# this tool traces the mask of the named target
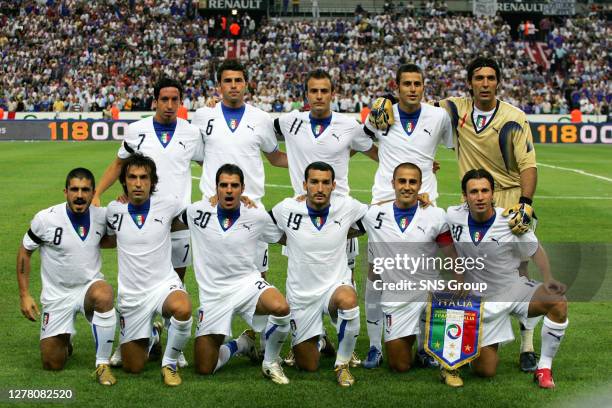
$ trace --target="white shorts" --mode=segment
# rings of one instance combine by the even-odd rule
[[[120,296],[117,301],[119,314],[120,340],[121,344],[137,340],[151,337],[153,326],[153,320],[157,314],[161,315],[165,301],[170,294],[175,291],[181,291],[185,292],[183,285],[177,275],[176,277],[161,283],[151,290],[143,294],[141,299],[136,302],[130,300],[129,304],[123,299]]]
[[[75,321],[77,313],[82,313],[85,317],[84,304],[85,297],[90,286],[101,279],[95,279],[85,284],[77,287],[64,289],[65,296],[59,300],[52,303],[44,304],[42,306],[41,328],[40,333],[40,340],[62,334],[76,334]]]
[[[514,285],[503,296],[508,299],[512,299],[512,301],[503,302],[485,301],[483,310],[484,316],[482,334],[481,347],[499,343],[505,343],[514,340],[514,336],[511,321],[511,315],[515,315],[523,321],[527,319],[528,315],[529,303],[535,292],[542,283],[531,280],[521,276]]]
[[[290,324],[292,336],[292,347],[313,337],[324,334],[323,317],[325,314],[329,315],[329,311],[328,307],[333,294],[338,287],[343,286],[349,286],[353,288],[351,280],[338,282],[331,286],[320,298],[314,299],[311,303],[307,304],[296,305],[289,301],[290,311]]]
[[[186,267],[192,264],[192,258],[190,240],[189,231],[176,231],[171,233],[172,253],[172,264],[174,268],[179,268]]]
[[[420,331],[419,326],[422,314],[428,302],[402,302],[394,305],[390,304],[383,304],[382,309],[384,316],[384,338],[386,342],[414,335],[418,335]]]
[[[238,289],[225,296],[221,295],[212,300],[206,300],[206,295],[200,291],[200,307],[198,310],[198,319],[196,333],[195,337],[213,334],[219,334],[227,336],[232,336],[232,322],[234,315],[238,315],[242,317],[245,322],[257,332],[264,330],[268,319],[268,315],[255,315],[258,299],[264,291],[274,287],[267,282],[258,274],[252,274],[244,278],[236,287]]]

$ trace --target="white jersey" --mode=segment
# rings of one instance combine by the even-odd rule
[[[204,144],[202,156],[199,161],[203,161],[203,170],[200,182],[200,189],[204,197],[210,197],[216,195],[216,189],[215,178],[217,170],[223,165],[228,163],[238,165],[244,173],[245,181],[245,195],[255,202],[260,202],[264,194],[265,176],[261,152],[271,153],[279,149],[273,128],[273,121],[270,115],[258,108],[245,104],[245,111],[236,129],[232,132],[225,120],[220,102],[214,108],[201,108],[196,111],[193,117],[192,123],[200,128]]]
[[[382,261],[387,258],[395,259],[398,254],[403,258],[407,255],[413,263],[409,263],[411,269],[391,270],[382,269],[380,277],[385,281],[396,282],[403,280],[409,280],[419,285],[421,281],[436,279],[439,275],[439,271],[435,265],[426,263],[428,259],[435,259],[439,246],[445,244],[452,243],[444,210],[432,206],[425,208],[418,207],[412,219],[408,221],[401,218],[399,224],[395,217],[394,208],[394,202],[386,202],[379,205],[372,205],[362,220],[363,225],[368,234],[369,263],[380,266]],[[417,291],[411,291],[414,293],[405,293],[403,297],[392,294],[383,293],[383,301],[393,301],[408,300],[410,295],[424,294]]]
[[[296,195],[306,194],[303,188],[304,172],[309,164],[316,161],[326,162],[334,168],[336,184],[335,193],[346,196],[349,194],[348,174],[350,155],[351,150],[362,151],[367,151],[372,147],[373,141],[361,130],[361,126],[355,119],[343,114],[332,112],[331,124],[316,138],[312,131],[309,112],[292,111],[277,118],[274,122],[275,131],[285,138],[290,178],[292,186]]]
[[[130,124],[125,138],[118,152],[119,159],[125,159],[135,152],[139,152],[153,159],[156,165],[159,179],[156,193],[160,195],[172,195],[178,198],[184,206],[191,202],[191,188],[192,184],[191,169],[191,161],[194,160],[201,148],[201,139],[199,129],[185,120],[177,118],[176,128],[172,137],[165,146],[155,132],[152,116]]]
[[[421,102],[421,112],[415,127],[410,135],[404,130],[400,118],[398,104],[393,105],[394,118],[395,122],[387,131],[376,130],[367,120],[364,129],[366,133],[375,136],[379,142],[379,164],[372,189],[373,203],[395,198],[392,182],[393,172],[396,166],[405,162],[410,162],[418,166],[422,172],[422,183],[421,192],[428,192],[431,200],[435,201],[438,196],[437,187],[437,180],[432,170],[437,148],[440,143],[449,148],[453,148],[453,136],[451,122],[444,109],[427,104]]]
[[[469,257],[473,259],[480,258],[484,264],[484,268],[480,269],[476,268],[466,271],[465,282],[483,282],[488,285],[487,295],[498,294],[512,287],[519,279],[519,267],[521,262],[534,255],[539,245],[537,238],[531,230],[520,236],[514,235],[508,225],[508,217],[502,216],[504,209],[495,207],[495,219],[490,227],[480,239],[478,244],[474,243],[469,227],[469,210],[466,204],[458,206],[450,206],[447,211],[447,219],[458,255],[465,258]]]
[[[351,271],[347,265],[346,242],[348,232],[352,224],[364,217],[368,206],[348,196],[332,195],[327,219],[320,229],[315,226],[309,215],[305,201],[299,202],[292,198],[287,198],[273,208],[272,212],[279,228],[285,232],[288,258],[288,267],[286,288],[287,298],[292,304],[307,304],[320,297],[335,284],[343,280],[351,280]]]
[[[176,276],[171,261],[171,243],[170,232],[173,219],[180,214],[184,206],[173,196],[160,196],[156,194],[150,197],[150,207],[141,229],[128,211],[128,204],[123,204],[113,200],[107,208],[107,219],[110,232],[117,236],[118,267],[118,294],[125,306],[136,301],[160,283],[171,279]]]
[[[51,303],[65,296],[66,289],[84,285],[94,279],[102,279],[101,269],[100,240],[107,234],[106,221],[106,208],[89,207],[90,225],[84,241],[74,227],[67,214],[67,203],[62,203],[38,212],[31,223],[31,227],[25,235],[22,242],[24,247],[29,251],[33,251],[40,247],[42,288],[41,297],[42,304]]]
[[[224,231],[219,220],[217,206],[211,206],[207,199],[193,203],[188,207],[181,217],[184,224],[189,226],[193,248],[194,262],[195,275],[201,292],[208,301],[221,297],[226,297],[230,293],[237,291],[245,276],[253,274],[260,275],[256,262],[256,250],[258,239],[269,243],[276,242],[282,237],[282,233],[277,227],[268,213],[260,208],[248,208],[241,204],[239,218]]]

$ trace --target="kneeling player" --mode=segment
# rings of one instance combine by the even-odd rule
[[[96,346],[96,378],[101,385],[112,385],[117,382],[109,367],[109,360],[115,333],[116,315],[113,305],[113,291],[111,286],[102,279],[101,268],[100,246],[109,247],[106,225],[106,209],[90,206],[95,190],[94,176],[88,169],[76,168],[68,173],[64,190],[66,202],[51,207],[36,214],[19,250],[17,261],[17,275],[20,293],[22,314],[30,320],[35,321],[39,311],[36,303],[29,293],[29,278],[32,252],[41,247],[41,276],[43,288],[41,295],[43,313],[40,340],[41,355],[44,369],[62,370],[72,350],[70,338],[75,332],[74,322],[77,312],[82,313],[91,324]]]
[[[381,301],[385,327],[385,342],[389,366],[393,371],[402,372],[409,370],[412,364],[412,349],[416,338],[422,331],[421,316],[425,308],[428,294],[427,290],[421,289],[421,285],[427,282],[436,280],[439,275],[438,271],[423,264],[416,269],[403,269],[377,270],[375,274],[373,262],[380,266],[381,260],[394,259],[401,253],[403,259],[435,258],[439,246],[446,256],[456,257],[449,228],[446,222],[444,210],[432,206],[425,208],[419,208],[418,193],[421,188],[422,173],[419,167],[411,163],[402,163],[395,167],[391,183],[395,193],[395,199],[371,206],[362,222],[368,234],[370,264],[368,280],[377,284],[387,283],[411,282],[413,287],[400,291],[383,290]],[[370,359],[380,364],[380,350],[369,351],[376,353],[378,357]]]
[[[542,339],[541,353],[534,379],[542,388],[554,388],[551,367],[568,323],[567,314],[567,302],[564,296],[566,286],[553,279],[546,254],[532,231],[520,236],[514,235],[508,225],[508,218],[502,215],[504,209],[493,207],[494,181],[492,175],[484,169],[467,171],[462,180],[462,189],[466,204],[448,208],[447,220],[451,228],[456,249],[460,257],[480,258],[484,263],[484,269],[473,269],[466,272],[465,282],[486,283],[483,330],[480,355],[472,364],[473,372],[484,377],[495,376],[498,362],[497,345],[514,339],[509,315],[517,315],[524,323],[527,317],[545,315],[541,333]],[[531,256],[545,281],[541,283],[519,276],[518,268],[521,262]]]
[[[305,371],[315,371],[318,367],[320,354],[317,345],[319,338],[323,333],[323,314],[329,314],[336,325],[338,333],[338,348],[335,365],[337,380],[341,386],[351,386],[355,381],[349,370],[349,364],[360,328],[359,310],[356,292],[351,283],[351,270],[347,267],[346,240],[350,227],[365,215],[367,206],[348,196],[332,195],[335,185],[334,169],[327,163],[315,162],[308,165],[305,170],[303,187],[306,192],[306,200],[301,202],[289,197],[275,206],[272,212],[279,228],[285,232],[288,255],[288,266],[286,291],[291,311],[292,344],[297,366]]]
[[[128,200],[126,205],[113,200],[109,205],[107,211],[108,224],[116,236],[118,252],[118,306],[120,313],[120,337],[124,371],[137,374],[142,371],[149,354],[153,329],[153,319],[157,313],[170,320],[167,343],[162,362],[162,375],[164,383],[169,386],[177,386],[182,382],[177,370],[177,359],[191,334],[191,303],[171,263],[171,228],[174,218],[182,212],[183,207],[176,197],[154,195],[158,179],[155,162],[147,156],[134,154],[123,161],[119,178]]]
[[[248,330],[237,339],[223,345],[224,337],[232,335],[231,326],[234,315],[239,315],[256,331],[263,331],[266,340],[264,359],[262,365],[263,374],[277,384],[289,383],[279,363],[279,353],[289,331],[289,307],[283,295],[261,277],[256,260],[258,242],[278,242],[282,235],[267,212],[260,208],[248,208],[241,203],[241,196],[244,191],[244,174],[238,166],[226,163],[216,171],[216,192],[219,202],[214,206],[204,200],[191,204],[181,216],[182,222],[189,227],[194,251],[194,264],[200,299],[199,317],[195,345],[195,369],[202,374],[211,374],[222,367],[237,352],[249,355],[254,359],[256,355],[253,332]]]

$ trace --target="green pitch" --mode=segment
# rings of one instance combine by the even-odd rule
[[[467,368],[462,371],[466,386],[458,391],[439,384],[436,370],[416,369],[404,375],[391,374],[385,365],[378,370],[352,369],[357,381],[352,389],[340,389],[335,382],[332,359],[322,359],[320,372],[313,374],[302,373],[292,368],[285,369],[292,384],[281,387],[263,379],[259,367],[237,357],[213,377],[198,377],[191,367],[181,371],[184,382],[178,389],[167,389],[161,383],[158,363],[149,363],[144,373],[133,377],[115,368],[118,384],[110,388],[101,387],[93,379],[94,348],[89,327],[81,315],[77,320],[74,353],[63,372],[42,371],[38,347],[39,323],[30,323],[20,313],[14,263],[17,249],[33,215],[38,211],[64,200],[62,192],[65,174],[77,165],[90,168],[98,179],[115,155],[119,144],[98,142],[62,143],[43,142],[39,143],[6,142],[1,144],[0,177],[2,189],[0,228],[2,278],[0,282],[0,390],[15,389],[73,389],[77,406],[233,406],[401,406],[544,406],[609,404],[612,397],[610,366],[612,362],[612,277],[600,273],[595,301],[570,303],[569,313],[570,325],[553,367],[557,388],[552,392],[535,388],[531,375],[521,373],[517,367],[518,341],[502,347],[497,378],[489,380],[474,377]],[[539,146],[537,150],[540,167],[535,206],[539,218],[538,235],[544,243],[582,242],[607,243],[607,254],[602,248],[582,250],[582,273],[589,273],[588,261],[595,257],[608,273],[612,270],[611,239],[612,223],[612,150],[607,146]],[[440,195],[438,205],[445,207],[459,202],[459,178],[452,152],[441,151],[438,158],[442,167],[438,174]],[[355,198],[370,202],[370,190],[376,165],[359,153],[351,160],[350,183]],[[291,193],[287,170],[266,167],[267,181],[265,204],[269,208]],[[269,280],[283,291],[287,263],[278,246],[271,246]],[[114,250],[105,250],[103,269],[108,280],[116,289],[116,256]],[[31,293],[37,299],[40,293],[39,256],[33,255]],[[362,329],[357,348],[358,355],[365,357],[368,346],[362,302]],[[192,294],[194,311],[198,306],[197,287],[192,272],[188,271],[187,285]],[[356,274],[361,300],[363,296],[363,268],[358,265]],[[118,194],[120,188],[115,187],[102,198],[105,205]],[[239,335],[246,325],[237,319],[233,334]],[[184,351],[189,362],[193,358],[192,340]],[[194,179],[194,199],[199,199],[198,180]],[[328,325],[329,336],[335,340],[335,330]],[[535,338],[538,352],[540,334],[537,328]],[[363,255],[366,242],[362,237],[360,245]],[[194,176],[199,176],[200,168],[194,168]]]

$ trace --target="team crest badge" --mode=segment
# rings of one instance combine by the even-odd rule
[[[232,218],[226,217],[222,219],[221,226],[224,231],[225,231],[229,229],[233,224]]]
[[[482,115],[478,115],[477,118],[476,123],[476,127],[479,129],[483,128],[485,126],[486,122],[486,116]]]
[[[469,295],[465,297],[459,297],[455,294],[444,292],[435,292],[430,294],[426,317],[426,337],[425,348],[426,352],[436,359],[447,369],[453,370],[477,358],[480,352],[480,342],[482,334],[482,312],[483,304],[478,296]]]
[[[319,136],[323,131],[324,129],[322,125],[321,124],[317,124],[314,129],[315,136]]]
[[[315,216],[310,216],[311,220],[313,224],[317,229],[317,230],[321,230],[325,223],[327,217],[319,215]]]
[[[164,148],[169,144],[172,138],[172,134],[169,132],[162,132],[158,134],[158,138],[160,142]]]
[[[83,226],[79,226],[77,230],[77,232],[80,238],[83,240],[87,237],[87,231],[86,227]]]
[[[411,133],[414,129],[414,123],[412,121],[408,121],[406,124],[406,132]]]
[[[408,217],[405,216],[400,219],[399,226],[401,231],[404,232],[408,226],[409,222],[408,221]]]
[[[475,243],[479,243],[481,241],[482,237],[482,235],[480,231],[476,231],[473,235],[473,242]]]
[[[390,329],[392,326],[392,315],[390,314],[385,314],[385,325],[387,329]]]
[[[130,214],[134,222],[139,229],[140,229],[143,227],[146,220],[146,215],[144,214]]]
[[[236,127],[237,129],[239,123],[237,119],[234,118],[229,121],[229,126],[232,131],[236,130]]]

